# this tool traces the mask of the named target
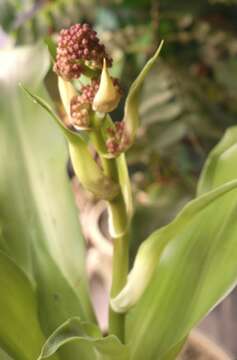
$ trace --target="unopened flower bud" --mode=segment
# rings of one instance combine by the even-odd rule
[[[95,95],[98,90],[99,86],[99,81],[95,79],[91,80],[91,84],[83,86],[80,90],[80,95],[78,95],[74,96],[71,100],[70,107],[70,114],[72,125],[76,128],[80,129],[84,128],[89,128],[90,124],[90,117],[92,109],[92,105]]]
[[[70,80],[79,78],[82,73],[84,73],[85,66],[86,66],[93,70],[102,69],[103,63],[103,59],[106,58],[108,66],[112,66],[112,60],[106,53],[104,45],[100,44],[97,34],[88,24],[76,24],[67,29],[61,30],[58,42],[56,60],[54,67],[54,71],[65,80]]]
[[[88,128],[89,126],[89,120],[90,108],[90,104],[88,103],[83,103],[82,97],[79,95],[74,97],[73,97],[71,101],[71,121],[74,127],[77,128]]]
[[[99,88],[94,99],[93,104],[93,110],[99,112],[103,113],[107,113],[112,111],[117,107],[121,97],[121,93],[120,88],[116,79],[112,79],[109,74],[106,63],[106,60],[104,59],[103,69],[102,71]]]
[[[126,149],[129,143],[129,138],[127,133],[126,130],[124,121],[120,121],[122,122],[116,122],[114,128],[109,128],[108,131],[108,138],[106,142],[107,151],[111,154],[115,156],[119,155],[122,152]]]

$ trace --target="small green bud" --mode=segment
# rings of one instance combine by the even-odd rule
[[[104,59],[103,66],[99,88],[94,99],[93,104],[93,110],[99,112],[103,113],[107,113],[112,111],[117,107],[121,97],[121,92],[118,84],[115,79],[111,78],[111,77],[108,71],[106,63],[106,59]]]

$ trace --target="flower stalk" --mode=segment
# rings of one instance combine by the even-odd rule
[[[103,175],[98,177],[99,181],[93,182],[93,176],[88,177],[86,165],[82,158],[80,150],[77,145],[77,140],[75,143],[69,142],[69,148],[75,172],[84,187],[93,192],[96,196],[101,195],[107,202],[109,218],[109,231],[114,243],[111,296],[114,297],[121,291],[127,280],[129,249],[128,227],[129,219],[126,202],[120,182],[119,165],[116,158],[123,149],[122,142],[123,136],[122,131],[123,127],[113,123],[109,118],[110,126],[105,132],[103,128],[107,114],[116,109],[121,97],[121,92],[118,80],[110,76],[108,69],[112,64],[112,60],[107,54],[103,45],[99,43],[96,33],[86,24],[77,24],[68,29],[60,31],[54,70],[59,77],[59,90],[68,119],[73,131],[86,131],[88,136],[90,145],[94,147],[99,159],[99,166]],[[118,336],[124,342],[124,335],[125,315],[116,313],[111,308],[109,319],[109,332]],[[82,74],[88,77],[89,83],[80,87],[79,91],[75,90],[72,80],[79,79]],[[86,143],[83,147],[84,157],[89,149]],[[101,188],[106,186],[107,180],[109,196]],[[90,72],[89,77],[87,70]]]
[[[138,99],[144,78],[155,62],[157,58],[162,45],[145,67],[131,87],[125,103],[124,118],[120,121],[113,122],[108,114],[117,108],[122,94],[118,79],[111,77],[108,70],[112,65],[112,60],[106,52],[104,45],[100,43],[96,33],[88,24],[77,24],[60,32],[53,70],[58,74],[58,87],[65,113],[61,121],[46,102],[26,89],[27,93],[47,111],[59,126],[68,141],[70,155],[75,172],[83,187],[91,192],[98,198],[106,201],[109,215],[109,231],[114,244],[112,274],[111,301],[120,294],[127,281],[129,258],[129,228],[133,208],[130,182],[125,155],[125,151],[129,148],[134,140],[138,124]],[[121,342],[125,344],[125,324],[126,312],[120,313],[110,306],[109,315],[109,333],[117,336]],[[88,79],[86,83],[79,82],[80,87],[75,87],[75,80],[79,80],[82,75]]]

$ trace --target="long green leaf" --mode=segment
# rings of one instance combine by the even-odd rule
[[[37,314],[37,306],[35,294],[31,284],[23,272],[10,258],[0,251],[0,286],[1,290],[0,303],[1,314],[0,319],[0,344],[15,360],[30,360],[35,359],[44,341],[44,337],[39,325]]]
[[[92,325],[88,323],[82,322],[77,318],[72,318],[59,327],[49,338],[45,344],[43,348],[40,357],[37,359],[40,360],[45,359],[50,357],[58,351],[62,347],[69,343],[79,343],[81,347],[85,349],[84,356],[81,358],[84,360],[120,360],[118,359],[128,360],[129,353],[128,352],[128,346],[122,345],[118,339],[112,335],[102,338],[98,332]]]
[[[85,249],[78,219],[78,215],[66,170],[68,154],[65,142],[58,129],[48,118],[47,114],[37,106],[29,101],[18,85],[19,81],[31,87],[36,86],[45,74],[47,67],[43,65],[49,57],[42,48],[36,46],[2,52],[0,58],[0,88],[1,92],[0,105],[0,167],[1,171],[0,184],[0,221],[2,222],[3,234],[6,241],[0,245],[34,281],[31,252],[32,244],[41,246],[53,260],[60,274],[62,274],[66,284],[72,288],[83,312],[79,315],[83,318],[94,319],[89,299],[85,270]],[[46,92],[41,88],[37,92],[47,98]],[[9,59],[8,65],[1,62],[5,59]]]
[[[237,148],[235,142],[237,132],[235,127],[229,133],[211,154],[201,178],[205,189],[211,190],[190,203],[173,222],[165,228],[153,234],[143,247],[150,248],[150,253],[146,253],[147,259],[139,270],[142,275],[146,265],[149,261],[151,256],[157,257],[157,264],[151,280],[144,294],[133,310],[129,313],[127,325],[127,341],[133,343],[131,359],[163,359],[166,354],[187,335],[190,330],[237,284],[237,268],[236,264],[237,252],[237,235],[236,210],[237,188],[236,172],[235,165],[237,157]],[[185,212],[195,204],[201,203],[205,198],[211,200],[212,196],[219,192],[219,196],[190,217],[189,221],[181,224]],[[161,255],[159,255],[159,247],[167,234],[171,235]]]

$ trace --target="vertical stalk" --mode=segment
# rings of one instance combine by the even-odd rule
[[[124,234],[124,235],[118,238],[114,239],[113,267],[112,268],[112,277],[111,298],[115,297],[121,290],[124,286],[126,282],[128,270],[128,234]],[[125,339],[125,314],[121,314],[114,312],[112,308],[110,308],[109,313],[109,330],[111,334],[116,334],[123,343]]]
[[[111,298],[115,297],[121,290],[124,286],[127,280],[129,256],[129,247],[128,224],[129,222],[127,216],[126,204],[125,203],[120,188],[120,192],[116,198],[108,203],[111,221],[116,229],[121,229],[121,235],[117,237],[113,237],[113,254],[112,277],[112,283],[111,290],[110,294]],[[120,340],[124,343],[125,323],[125,314],[121,314],[114,312],[112,308],[110,308],[109,313],[109,329],[110,333],[117,335]],[[102,163],[106,175],[112,178],[113,180],[118,182],[118,171],[116,161],[113,159],[103,159]]]
[[[116,229],[117,235],[113,234],[113,258],[112,275],[111,298],[115,297],[122,289],[126,283],[128,271],[129,253],[129,241],[128,230],[129,221],[125,202],[122,193],[121,186],[119,193],[113,201],[108,201],[108,209],[111,223],[113,228]],[[125,314],[121,314],[114,312],[112,308],[109,309],[109,332],[116,335],[124,343],[125,327]],[[119,184],[119,174],[116,159],[108,159],[100,156],[102,166],[105,174],[117,183]],[[106,147],[99,126],[97,126],[98,119],[95,116],[94,121],[94,131],[91,135],[91,139],[99,154],[101,149],[106,153]]]

